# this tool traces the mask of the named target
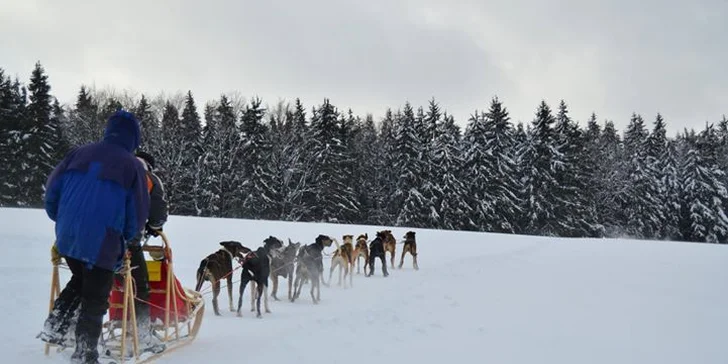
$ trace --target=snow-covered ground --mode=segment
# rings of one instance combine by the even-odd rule
[[[322,287],[321,304],[312,305],[306,285],[298,302],[271,301],[271,313],[258,320],[250,311],[247,291],[242,319],[227,311],[227,293],[224,287],[219,298],[224,317],[214,317],[209,293],[204,321],[196,343],[159,359],[159,363],[243,362],[248,363],[344,363],[348,364],[425,363],[641,363],[728,363],[728,247],[704,244],[616,240],[562,239],[412,229],[417,231],[420,271],[414,271],[409,256],[402,270],[390,270],[391,276],[383,278],[378,263],[373,277],[354,276],[354,288]],[[42,210],[0,209],[0,270],[2,293],[2,354],[4,363],[58,363],[59,356],[44,357],[42,342],[35,338],[47,313],[51,265],[48,252],[53,238],[53,226]],[[218,241],[235,239],[250,247],[258,247],[268,235],[309,244],[319,232],[341,239],[341,235],[369,233],[370,239],[380,227],[195,218],[172,216],[165,230],[174,248],[176,273],[184,286],[194,287],[195,272],[201,258],[219,248]],[[398,240],[410,229],[392,228]],[[280,297],[286,296],[287,282],[282,280]],[[68,276],[66,271],[61,271],[64,285]]]

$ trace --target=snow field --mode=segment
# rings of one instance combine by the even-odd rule
[[[161,358],[157,363],[190,363],[230,361],[278,363],[401,363],[409,360],[419,363],[465,362],[526,363],[728,363],[728,346],[722,342],[728,333],[728,294],[724,288],[728,277],[728,249],[721,245],[619,240],[566,239],[413,229],[417,234],[420,271],[414,271],[409,255],[402,270],[389,268],[391,276],[384,278],[377,260],[374,277],[354,276],[353,288],[337,288],[338,272],[333,274],[331,287],[321,286],[321,304],[312,305],[307,284],[295,304],[287,301],[287,280],[280,279],[279,295],[282,301],[270,301],[271,313],[258,320],[250,310],[250,287],[246,288],[241,319],[228,310],[228,297],[224,285],[218,298],[223,317],[213,315],[210,293],[206,294],[205,320],[194,344]],[[53,225],[42,210],[0,209],[0,239],[4,256],[0,263],[1,284],[6,296],[2,303],[4,361],[10,363],[63,363],[55,352],[47,359],[43,354],[43,343],[36,338],[49,307],[50,247],[53,240]],[[172,216],[165,229],[173,247],[176,275],[185,287],[194,287],[195,273],[201,259],[219,248],[219,240],[237,240],[254,250],[268,235],[308,245],[320,233],[342,240],[341,235],[368,233],[371,240],[377,230],[390,228],[399,242],[408,229],[404,228],[200,218]],[[395,266],[399,264],[402,245],[398,243]],[[62,285],[67,281],[69,272],[61,270]],[[238,283],[234,284],[234,302],[237,306]],[[330,257],[324,258],[327,281]],[[202,290],[210,291],[208,281]]]

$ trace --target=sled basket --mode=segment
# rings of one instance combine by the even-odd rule
[[[166,346],[165,350],[157,354],[146,353],[140,355],[134,302],[138,301],[131,272],[130,256],[125,256],[124,267],[115,278],[109,300],[108,320],[104,321],[99,350],[102,357],[120,363],[146,363],[191,343],[199,332],[204,314],[204,300],[201,294],[193,290],[183,287],[174,274],[172,254],[166,234],[159,232],[163,242],[163,246],[150,246],[145,243],[142,249],[150,253],[154,260],[146,262],[149,273],[150,296],[147,302],[149,306],[154,335]],[[58,267],[62,264],[60,258],[53,256],[51,260],[53,264],[51,287],[50,311],[60,291]],[[45,354],[49,356],[49,349],[52,344],[45,344]],[[59,346],[59,351],[65,349]]]

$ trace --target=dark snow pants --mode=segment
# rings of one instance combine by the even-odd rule
[[[136,295],[135,304],[135,309],[137,321],[137,325],[141,336],[151,330],[150,313],[149,305],[145,302],[148,302],[150,293],[148,271],[143,251],[141,245],[135,244],[129,244],[128,249],[131,254],[130,260],[130,264],[132,268],[132,276],[135,283],[135,291]]]
[[[99,357],[97,348],[102,330],[103,318],[109,308],[109,297],[113,282],[113,271],[95,267],[89,269],[86,264],[75,259],[66,257],[66,262],[72,273],[71,278],[54,303],[54,307],[47,321],[61,332],[65,332],[73,320],[75,311],[78,307],[78,318],[75,329],[76,345],[74,357],[91,363]]]

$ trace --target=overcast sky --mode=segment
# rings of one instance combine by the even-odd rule
[[[239,91],[244,97],[259,95],[265,103],[300,97],[308,109],[327,97],[340,109],[352,108],[356,114],[373,113],[378,120],[388,107],[399,108],[408,100],[416,106],[425,105],[432,96],[463,125],[473,110],[487,108],[492,96],[500,96],[514,120],[531,121],[541,98],[555,108],[562,97],[569,104],[572,117],[584,123],[593,110],[601,121],[611,118],[622,132],[633,111],[642,114],[651,126],[657,112],[663,113],[671,134],[684,127],[702,128],[706,121],[719,121],[728,108],[728,0],[657,1],[519,0],[378,0],[152,1],[0,0],[0,67],[27,82],[35,60],[40,60],[49,74],[53,93],[63,102],[72,103],[81,84],[133,89],[150,95],[192,90],[200,107],[224,92]]]

